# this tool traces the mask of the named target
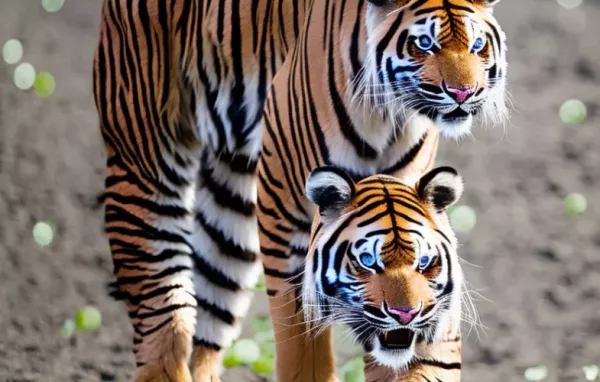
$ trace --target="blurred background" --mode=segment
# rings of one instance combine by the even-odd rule
[[[466,191],[458,207],[451,211],[452,222],[459,233],[464,268],[482,323],[473,327],[463,344],[463,380],[469,382],[541,380],[552,381],[598,380],[600,355],[600,25],[600,0],[503,0],[495,12],[509,39],[509,90],[515,105],[511,123],[492,129],[475,129],[473,137],[460,142],[442,141],[438,164],[454,165],[465,178]],[[106,286],[113,274],[110,253],[103,231],[103,213],[96,197],[102,192],[105,156],[92,97],[91,69],[99,22],[100,0],[0,0],[0,41],[4,59],[0,63],[0,381],[127,381],[133,376],[132,333],[124,307],[108,298]],[[239,357],[227,357],[224,381],[269,380],[269,325],[260,319],[268,312],[264,292],[259,291],[243,336],[260,344],[261,361],[241,367]],[[340,375],[347,380],[360,380],[347,361],[360,354],[347,339],[339,347]]]

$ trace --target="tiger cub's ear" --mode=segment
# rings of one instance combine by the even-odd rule
[[[463,183],[462,178],[454,168],[450,167],[439,167],[430,171],[421,178],[417,184],[417,192],[420,198],[425,201],[430,202],[439,213],[444,211],[458,201],[463,191]]]
[[[312,171],[309,176],[306,182],[306,194],[309,200],[318,205],[321,215],[339,215],[339,211],[348,203],[351,201],[355,193],[355,184],[352,178],[348,174],[336,167],[332,166],[322,166]]]

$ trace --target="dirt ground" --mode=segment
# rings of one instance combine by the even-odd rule
[[[462,201],[478,212],[478,223],[472,234],[460,236],[467,278],[486,299],[476,303],[485,329],[468,336],[464,344],[464,381],[521,381],[526,367],[542,364],[549,367],[548,381],[584,381],[581,366],[600,362],[600,191],[600,22],[600,0],[586,0],[578,10],[566,11],[553,0],[506,0],[497,7],[497,15],[508,35],[510,88],[516,110],[507,129],[476,129],[473,138],[462,142],[444,141],[439,163],[454,165],[464,176],[467,189]],[[25,45],[24,60],[55,75],[59,87],[49,100],[16,89],[12,82],[13,67],[0,62],[0,381],[126,381],[133,375],[132,334],[124,308],[106,295],[112,267],[107,242],[103,234],[101,210],[94,208],[96,195],[102,191],[104,155],[91,93],[91,63],[98,25],[99,1],[88,0],[68,1],[62,11],[48,15],[35,0],[1,0],[0,5],[0,45],[8,38],[19,38]],[[79,307],[90,304],[101,309],[104,323],[99,331],[66,340],[60,336],[60,326]],[[572,129],[561,125],[557,112],[561,103],[572,96],[582,99],[588,105],[589,117],[584,125]],[[57,239],[49,248],[40,248],[32,240],[32,227],[38,220],[52,220],[58,227]],[[580,192],[587,196],[589,208],[581,218],[568,218],[562,211],[562,200],[568,192]],[[224,381],[254,380],[250,372],[238,370],[227,374]],[[260,295],[252,314],[266,313],[266,299]]]

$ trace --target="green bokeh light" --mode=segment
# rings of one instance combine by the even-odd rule
[[[590,381],[594,381],[597,380],[600,375],[600,367],[597,365],[591,365],[587,366],[582,367],[586,380]]]
[[[564,207],[565,213],[571,216],[577,216],[582,214],[586,211],[587,207],[587,202],[586,198],[582,194],[576,193],[570,193],[564,200]]]
[[[242,364],[248,365],[253,363],[260,357],[261,353],[259,345],[252,339],[241,339],[235,342],[232,347],[232,354],[235,359]]]
[[[48,12],[56,12],[60,10],[63,6],[64,4],[64,0],[42,0],[42,7]]]
[[[88,306],[78,310],[76,313],[75,320],[76,329],[82,331],[92,331],[98,329],[101,325],[102,320],[100,311],[96,308],[92,306]]]
[[[548,371],[546,366],[540,365],[542,366],[531,367],[526,369],[524,373],[524,377],[526,380],[532,382],[545,380],[548,375]]]
[[[262,292],[266,291],[266,283],[264,274],[260,273],[262,274],[260,275],[256,285],[255,288],[256,291],[260,291]]]
[[[222,364],[226,369],[233,368],[239,366],[243,365],[242,364],[237,358],[235,355],[232,347],[229,347],[225,352],[223,359]]]
[[[4,43],[2,51],[3,60],[8,64],[16,64],[22,59],[23,55],[23,47],[20,41],[16,39],[9,39]]]
[[[30,89],[33,85],[35,81],[36,77],[36,73],[35,68],[30,64],[25,62],[20,64],[15,68],[14,75],[14,82],[15,86],[21,90],[26,90]]]
[[[587,109],[585,104],[581,100],[575,99],[566,100],[561,106],[559,113],[561,121],[565,124],[570,125],[578,125],[584,123],[587,117]]]
[[[342,369],[343,377],[343,382],[364,382],[365,380],[364,367],[365,365],[362,357],[358,357],[349,361],[344,365]]]
[[[36,76],[33,87],[37,95],[41,97],[48,97],[53,94],[55,90],[56,84],[55,80],[52,74],[47,72],[39,72]]]
[[[252,363],[252,367],[253,371],[259,374],[272,374],[274,370],[274,356],[270,354],[262,354],[257,360]]]
[[[464,233],[468,233],[472,231],[476,225],[477,219],[474,209],[469,206],[465,205],[459,205],[449,210],[449,216],[451,224],[454,230],[458,232]]]
[[[76,325],[74,321],[70,319],[66,319],[61,329],[61,334],[63,338],[70,338],[73,334],[76,328]]]
[[[32,233],[34,241],[41,247],[45,247],[49,245],[53,242],[55,235],[55,228],[53,224],[49,222],[45,221],[41,221],[36,223],[33,228]]]
[[[580,6],[583,2],[583,0],[557,0],[558,4],[563,7],[567,9],[574,9]]]

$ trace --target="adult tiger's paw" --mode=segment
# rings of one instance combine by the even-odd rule
[[[191,364],[193,379],[194,382],[220,382],[220,375],[222,371],[221,363],[222,359],[222,353],[223,352],[201,346],[197,346],[194,350],[192,357]]]
[[[198,370],[195,370],[193,376],[193,381],[196,382],[219,382],[221,381],[219,375],[219,373],[215,372],[206,373],[202,371]]]
[[[138,368],[135,379],[135,382],[192,382],[191,374],[186,363],[181,363],[168,373],[165,370],[163,366],[147,365]]]

